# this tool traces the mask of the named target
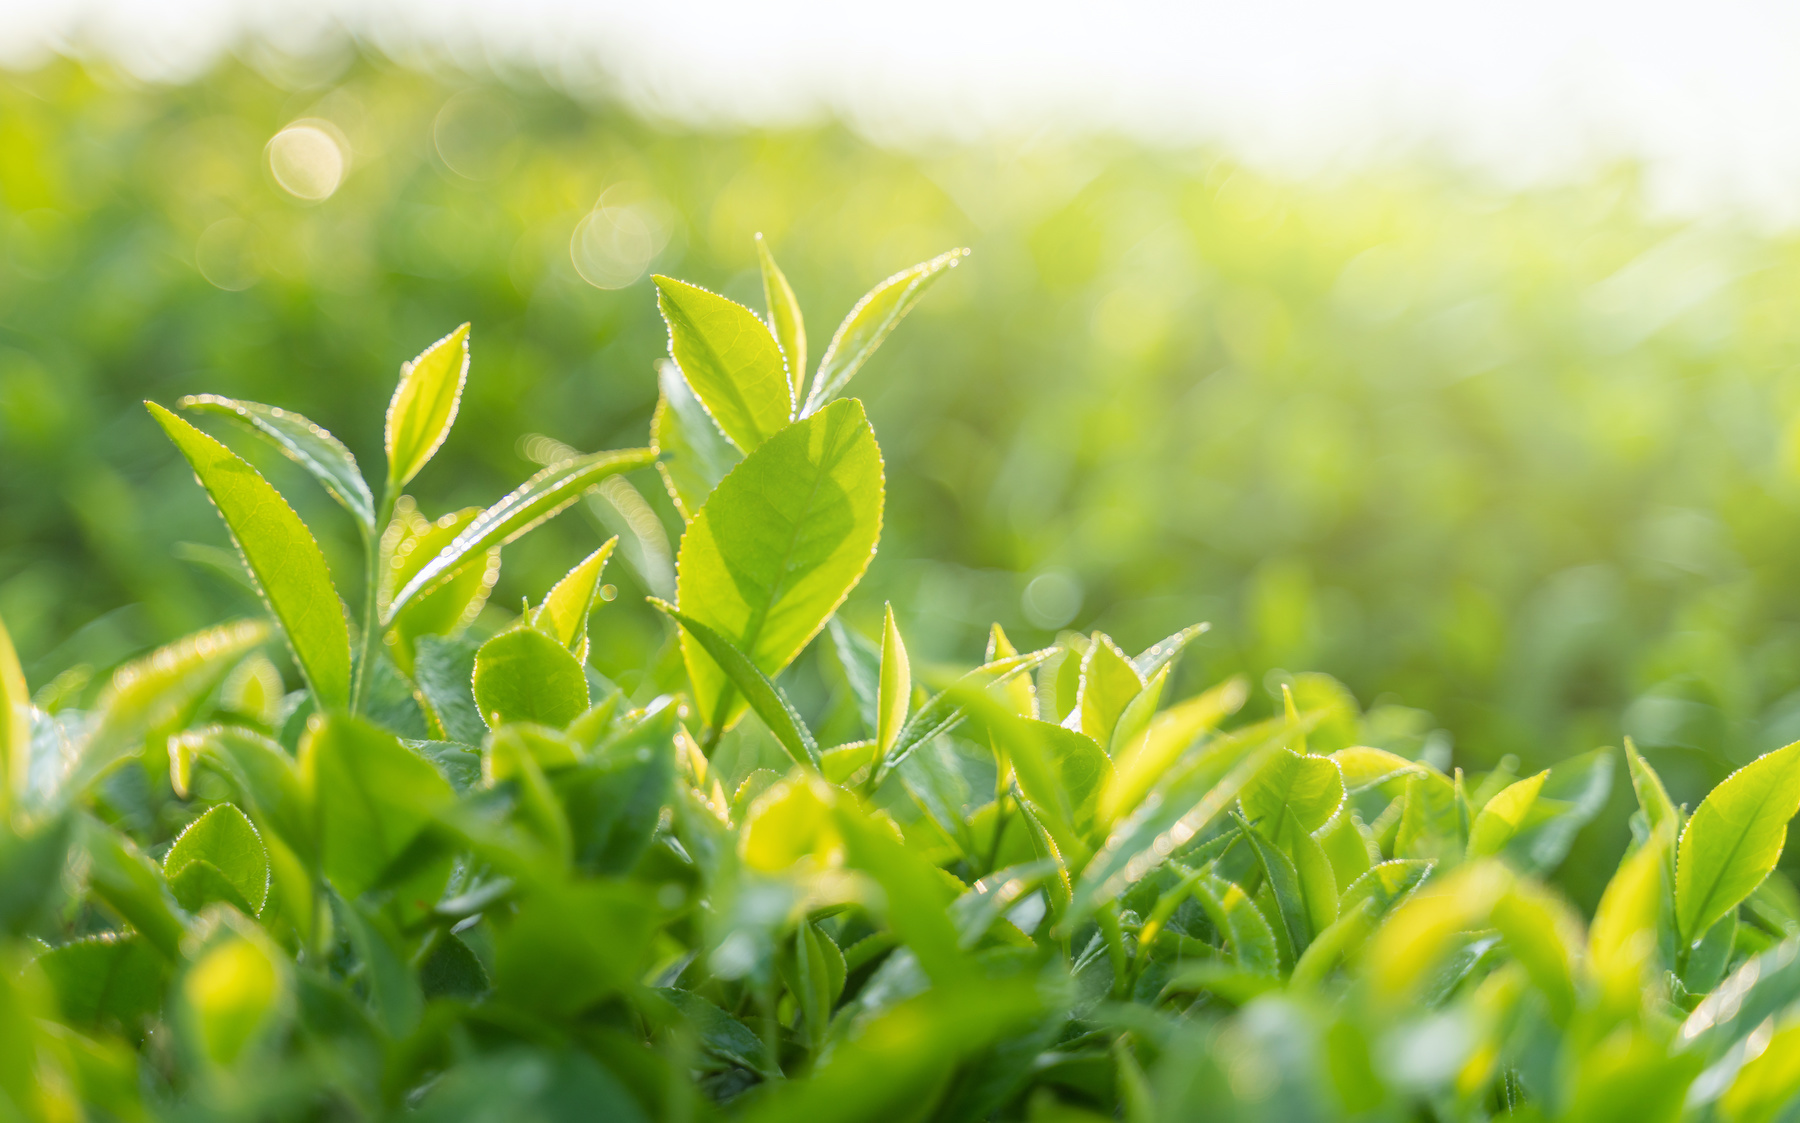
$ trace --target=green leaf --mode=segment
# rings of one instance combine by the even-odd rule
[[[481,718],[492,728],[506,722],[524,721],[561,729],[588,709],[590,701],[585,671],[574,655],[556,639],[532,627],[515,627],[486,641],[477,651],[473,676],[473,692]]]
[[[876,740],[879,752],[885,754],[892,748],[906,720],[912,694],[910,662],[890,604],[885,612],[878,693]]]
[[[1045,813],[1066,859],[1072,863],[1086,856],[1089,846],[1077,840],[1092,821],[1100,790],[1110,777],[1111,765],[1100,746],[1084,734],[1054,724],[1017,716],[991,695],[971,695],[971,715],[984,726],[995,747],[1004,751],[1012,763],[1022,792]]]
[[[804,400],[807,371],[807,343],[803,317],[796,297],[785,276],[776,263],[762,235],[758,233],[755,240],[758,250],[767,311],[772,329],[785,361],[794,403]]]
[[[1144,731],[1114,750],[1115,770],[1100,798],[1099,815],[1109,824],[1134,809],[1168,769],[1196,740],[1241,708],[1248,695],[1247,683],[1241,676],[1232,678],[1155,716]]]
[[[1652,833],[1665,822],[1671,824],[1671,830],[1680,832],[1680,812],[1669,796],[1659,776],[1639,752],[1630,737],[1624,741],[1630,779],[1640,807],[1644,813]]]
[[[1147,681],[1172,662],[1191,642],[1211,629],[1210,623],[1202,622],[1188,627],[1158,642],[1132,658],[1132,667]]]
[[[149,731],[167,729],[184,719],[191,708],[225,676],[244,656],[268,640],[269,628],[262,621],[240,621],[200,631],[117,670],[97,703],[94,724],[68,789],[77,792],[125,753],[139,749]]]
[[[1800,745],[1799,741],[1758,758],[1721,781],[1694,811],[1681,835],[1678,849],[1675,884],[1677,928],[1683,941],[1693,941],[1747,897],[1775,866],[1785,843],[1787,823],[1800,807]]]
[[[179,835],[164,859],[163,872],[170,881],[175,897],[190,911],[198,912],[204,900],[192,903],[184,896],[182,876],[191,865],[204,863],[222,877],[248,907],[250,916],[260,915],[268,898],[270,886],[270,867],[268,855],[260,836],[243,812],[228,802],[213,807],[193,822]]]
[[[321,708],[343,707],[349,700],[351,662],[348,629],[343,609],[323,555],[310,532],[276,490],[248,464],[210,437],[155,403],[145,404],[192,466],[225,523],[265,603],[281,625],[299,667]]]
[[[724,479],[689,526],[679,549],[677,606],[688,617],[715,630],[766,675],[778,674],[822,627],[863,574],[873,554],[881,529],[884,482],[880,453],[859,401],[847,400],[783,430],[752,453]],[[731,694],[725,674],[690,631],[683,638],[682,649],[701,714],[715,728],[729,722]]]
[[[762,1039],[746,1026],[716,1005],[697,994],[669,987],[653,988],[653,994],[669,1002],[679,1013],[698,1040],[701,1048],[718,1059],[756,1072],[770,1073]]]
[[[423,1006],[423,994],[418,980],[402,950],[404,944],[399,934],[381,914],[356,903],[337,901],[333,912],[339,918],[362,965],[371,1003],[382,1027],[391,1039],[403,1039],[418,1026]]]
[[[939,276],[958,265],[970,250],[957,248],[891,276],[866,294],[846,315],[823,354],[801,416],[812,415],[833,399]]]
[[[743,453],[725,437],[693,393],[675,362],[663,359],[657,364],[660,398],[651,422],[652,443],[659,455],[657,465],[667,491],[684,521],[691,519],[725,475],[743,459]]]
[[[745,307],[699,287],[659,275],[652,278],[658,289],[658,306],[668,327],[670,353],[700,402],[727,438],[746,454],[753,451],[788,424],[794,415],[794,396],[780,346],[763,321]]]
[[[600,876],[622,876],[630,872],[651,846],[664,807],[670,802],[677,773],[673,742],[677,721],[677,707],[664,698],[643,719],[601,745],[592,760],[552,776],[550,781],[568,813],[572,834],[572,856],[577,866]]]
[[[1304,756],[1283,748],[1274,755],[1261,773],[1245,787],[1241,799],[1244,812],[1265,838],[1279,839],[1289,819],[1308,833],[1319,829],[1336,814],[1345,797],[1344,781],[1335,761],[1328,757]]]
[[[1274,933],[1267,920],[1238,885],[1213,875],[1204,873],[1193,882],[1192,891],[1195,898],[1215,927],[1228,941],[1233,958],[1242,970],[1261,975],[1275,975],[1279,968],[1279,957]]]
[[[375,532],[375,500],[352,452],[327,430],[298,413],[258,403],[205,394],[181,398],[181,408],[221,414],[240,421],[310,473],[339,504],[355,517],[367,533]]]
[[[1114,727],[1122,712],[1145,689],[1146,683],[1126,656],[1108,636],[1096,632],[1081,662],[1077,729],[1102,745],[1110,744]]]
[[[496,546],[425,594],[415,596],[389,621],[389,651],[398,667],[409,676],[415,674],[419,639],[425,636],[454,636],[471,624],[486,603],[500,570],[500,551]],[[379,544],[380,572],[377,607],[386,614],[398,590],[446,547],[481,514],[481,508],[469,508],[431,520],[423,516],[410,496],[401,496]]]
[[[31,743],[31,700],[17,655],[3,621],[0,621],[0,817],[9,809],[14,798],[24,791],[28,779]]]
[[[953,988],[970,980],[973,973],[969,960],[961,953],[957,931],[946,911],[953,897],[941,872],[908,849],[886,826],[872,819],[847,796],[831,801],[833,821],[842,838],[846,865],[869,875],[881,887],[885,922],[916,955],[922,968],[938,985]]]
[[[1289,857],[1262,836],[1261,832],[1245,824],[1243,830],[1250,843],[1267,886],[1272,893],[1276,914],[1283,926],[1279,934],[1284,936],[1283,960],[1291,964],[1290,954],[1297,955],[1305,950],[1313,934],[1297,870]]]
[[[616,535],[576,566],[552,588],[531,618],[533,627],[554,637],[576,655],[578,662],[585,662],[588,620],[598,599],[603,569],[618,541]]]
[[[1316,935],[1323,932],[1336,921],[1340,913],[1339,889],[1334,867],[1320,842],[1290,819],[1281,841],[1293,861],[1311,930]]]
[[[204,1056],[217,1065],[230,1065],[273,1026],[288,986],[279,953],[256,931],[229,928],[191,963],[179,989]]]
[[[1518,831],[1535,802],[1550,772],[1546,770],[1533,776],[1515,782],[1494,795],[1482,808],[1471,825],[1467,853],[1470,859],[1498,854]]]
[[[1151,676],[1142,689],[1121,711],[1108,740],[1108,757],[1117,759],[1143,735],[1160,708],[1163,693],[1169,677],[1169,668],[1165,665]]]
[[[1339,906],[1339,914],[1348,914],[1363,901],[1372,901],[1374,908],[1371,918],[1375,919],[1406,899],[1425,879],[1434,867],[1434,862],[1418,859],[1396,859],[1377,864],[1355,880],[1344,891]]]
[[[390,623],[408,603],[453,578],[461,568],[496,548],[512,542],[575,502],[581,494],[610,476],[650,465],[656,457],[652,449],[635,449],[595,453],[566,460],[541,470],[510,494],[482,512],[402,587],[384,614],[384,622]]]
[[[82,846],[88,858],[88,880],[90,891],[146,938],[162,954],[172,960],[180,958],[180,944],[186,930],[184,919],[160,871],[128,838],[115,829],[90,817],[82,819]]]
[[[302,741],[298,766],[317,818],[322,870],[348,900],[379,883],[383,874],[438,813],[456,800],[452,786],[430,763],[401,744],[397,738],[361,720],[341,715],[325,715]]]
[[[465,744],[478,744],[486,732],[472,693],[472,681],[478,645],[467,637],[447,641],[434,636],[422,636],[417,640],[413,677],[423,699],[448,739]]]
[[[521,900],[513,916],[496,933],[495,982],[497,994],[518,1007],[558,1016],[573,1015],[611,993],[636,986],[646,967],[644,960],[656,929],[654,912],[643,887],[627,882],[593,880],[570,883],[546,883]]]
[[[740,651],[716,631],[678,611],[664,602],[652,598],[652,603],[680,624],[685,635],[697,641],[715,666],[722,668],[728,680],[749,703],[795,762],[815,770],[819,768],[820,758],[816,740],[807,725],[779,687]]]
[[[50,982],[64,1019],[77,1026],[99,1026],[114,1020],[129,1028],[160,1011],[169,962],[139,934],[106,935],[85,937],[49,950],[34,961]]]
[[[385,443],[388,465],[388,489],[390,496],[408,483],[431,458],[445,440],[456,417],[469,366],[469,324],[464,324],[420,353],[415,359],[402,365],[400,378],[386,414]]]

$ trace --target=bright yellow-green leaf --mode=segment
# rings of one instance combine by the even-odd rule
[[[384,613],[384,621],[390,622],[416,597],[426,595],[455,576],[460,570],[493,550],[513,541],[567,508],[588,490],[610,476],[648,466],[656,459],[652,449],[634,449],[603,452],[576,457],[547,467],[476,517],[402,586]]]
[[[876,742],[884,755],[893,745],[905,723],[911,698],[911,672],[907,653],[890,604],[885,612],[878,693]]]
[[[1107,745],[1109,757],[1117,758],[1143,734],[1161,706],[1162,696],[1170,675],[1171,667],[1164,665],[1150,677],[1138,694],[1124,707],[1114,725]]]
[[[267,1030],[276,1017],[286,989],[284,974],[276,951],[267,941],[247,932],[228,931],[196,959],[181,982],[181,994],[193,1020],[204,1055],[215,1064],[230,1065]]]
[[[1199,738],[1241,707],[1248,695],[1247,682],[1240,675],[1215,686],[1200,695],[1156,715],[1145,730],[1113,753],[1115,768],[1100,797],[1097,813],[1102,821],[1113,822],[1137,805],[1181,754]]]
[[[616,535],[576,566],[552,588],[533,615],[533,626],[552,635],[581,659],[585,657],[588,621],[598,597],[602,572],[618,541]]]
[[[766,306],[771,326],[786,363],[793,401],[797,403],[804,399],[807,370],[807,343],[803,317],[796,297],[785,276],[779,268],[762,235],[756,235]]]
[[[572,653],[555,639],[534,628],[520,626],[508,630],[485,642],[477,652],[472,687],[480,716],[491,728],[516,720],[561,729],[588,710],[590,699],[585,671]]]
[[[1514,959],[1520,963],[1549,1004],[1551,1015],[1561,1024],[1573,1013],[1576,1001],[1573,958],[1580,941],[1580,923],[1570,907],[1530,882],[1517,882],[1494,902],[1490,915],[1492,925],[1500,930]]]
[[[1300,829],[1297,821],[1290,819],[1281,841],[1293,861],[1312,933],[1321,933],[1337,919],[1340,909],[1339,889],[1334,868],[1321,843],[1308,832]]]
[[[1404,802],[1393,851],[1396,857],[1435,860],[1448,859],[1466,851],[1466,845],[1460,835],[1460,822],[1455,789],[1451,781],[1435,771],[1411,773],[1407,778],[1403,798]]]
[[[707,500],[682,539],[678,563],[678,606],[682,613],[715,630],[771,677],[784,668],[825,623],[867,568],[880,533],[885,480],[879,451],[859,401],[845,400],[776,434],[733,470]],[[682,649],[702,717],[712,726],[726,723],[731,713],[726,675],[691,635],[684,634]]]
[[[1193,885],[1194,896],[1217,930],[1226,937],[1233,957],[1240,969],[1257,974],[1275,974],[1280,964],[1274,932],[1266,918],[1237,884],[1210,874],[1203,874]]]
[[[200,631],[117,670],[96,705],[96,719],[73,784],[76,788],[97,775],[121,755],[139,747],[147,733],[179,721],[196,700],[214,687],[245,655],[267,641],[271,632],[263,621],[240,621]]]
[[[1471,826],[1467,853],[1470,858],[1496,855],[1518,831],[1535,803],[1549,773],[1547,770],[1516,782],[1501,790],[1482,807]]]
[[[246,904],[251,915],[260,914],[269,896],[270,866],[267,851],[259,834],[241,811],[229,802],[214,806],[182,831],[164,859],[163,870],[178,900],[191,911],[197,911],[206,901],[183,893],[183,876],[189,868],[202,863],[221,876]]]
[[[390,494],[405,486],[440,448],[455,420],[469,367],[469,325],[465,323],[402,366],[400,378],[386,414],[385,442],[388,464],[388,486]]]
[[[1790,1014],[1768,1039],[1761,1053],[1746,1063],[1719,1101],[1720,1115],[1731,1123],[1772,1123],[1800,1092],[1800,1019]]]
[[[1659,776],[1639,752],[1630,737],[1625,738],[1625,750],[1631,782],[1641,808],[1652,831],[1667,822],[1673,831],[1680,830],[1680,812],[1669,796]]]
[[[1023,716],[1038,717],[1035,692],[1030,676],[1022,674],[1010,678],[999,690],[1013,711]],[[997,621],[991,627],[984,663],[989,664],[1020,654]]]
[[[1115,724],[1130,702],[1141,694],[1146,684],[1129,659],[1107,635],[1095,633],[1080,666],[1079,725],[1074,727],[1103,746],[1110,744]]]
[[[1514,884],[1514,877],[1499,863],[1489,861],[1470,864],[1414,894],[1390,916],[1364,948],[1360,967],[1379,998],[1402,1009],[1409,1005],[1417,989],[1434,970],[1458,933],[1487,921],[1496,901]],[[1358,887],[1354,885],[1346,893],[1343,908],[1351,908]]]
[[[3,621],[0,621],[0,815],[4,814],[14,797],[24,789],[29,764],[31,733],[30,709],[31,703],[26,683],[17,655]]]
[[[1258,776],[1247,785],[1240,798],[1245,814],[1266,838],[1280,838],[1290,817],[1303,830],[1309,833],[1318,829],[1331,819],[1343,802],[1345,793],[1343,779],[1335,761],[1327,757],[1304,756],[1284,748],[1276,753]]]
[[[744,306],[694,285],[656,275],[659,308],[668,327],[670,352],[693,392],[726,437],[746,454],[753,451],[790,422],[794,415],[794,396],[779,343],[762,320]]]
[[[321,708],[342,707],[349,700],[351,657],[344,611],[318,543],[284,499],[256,470],[212,438],[155,403],[145,403],[191,465],[226,524],[264,600],[280,624],[298,663]]]
[[[1342,772],[1347,790],[1351,795],[1400,777],[1415,774],[1428,774],[1436,771],[1427,765],[1407,759],[1385,750],[1367,747],[1357,746],[1338,750],[1331,754]]]
[[[1649,841],[1620,864],[1603,893],[1589,931],[1589,960],[1600,981],[1602,993],[1610,1005],[1623,1013],[1638,1002],[1657,947],[1657,925],[1664,898],[1667,854],[1671,844],[1671,828],[1666,825],[1654,831]]]
[[[1675,887],[1677,924],[1681,939],[1692,941],[1748,896],[1776,865],[1786,838],[1787,824],[1800,806],[1800,746],[1798,742],[1755,759],[1722,781],[1694,811],[1681,835],[1677,858]]]
[[[182,398],[182,408],[217,413],[240,421],[314,476],[326,489],[371,534],[375,529],[375,501],[352,452],[327,430],[296,412],[247,401],[240,401],[209,394]]]
[[[889,277],[860,300],[840,324],[821,359],[802,416],[815,413],[833,399],[939,276],[960,263],[970,250],[957,248]]]
[[[740,650],[715,630],[678,611],[664,602],[652,598],[650,602],[680,624],[684,638],[693,640],[723,673],[731,687],[755,710],[781,745],[799,765],[817,770],[821,763],[815,738],[798,712],[775,683]]]
[[[500,570],[500,550],[492,547],[478,563],[466,565],[427,594],[415,597],[389,622],[389,653],[408,676],[415,672],[415,643],[422,635],[453,636],[472,623],[486,603]],[[377,605],[385,616],[398,590],[444,549],[481,514],[481,508],[469,508],[431,520],[424,517],[411,497],[402,495],[380,542],[380,580]]]

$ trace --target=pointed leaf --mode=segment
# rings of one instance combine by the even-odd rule
[[[677,604],[683,614],[717,631],[766,675],[778,674],[812,638],[859,580],[872,557],[881,529],[884,483],[880,453],[859,401],[847,400],[781,431],[751,454],[724,479],[689,526],[679,548]],[[682,641],[683,653],[702,716],[711,727],[727,724],[732,711],[730,689],[723,672],[689,632]]]
[[[616,535],[576,566],[551,589],[533,616],[532,623],[534,627],[553,636],[578,656],[585,650],[588,619],[598,598],[601,574],[618,541]]]
[[[465,323],[402,366],[400,378],[387,410],[385,436],[390,496],[406,485],[440,448],[456,418],[469,366],[469,325]]]
[[[26,682],[17,655],[3,621],[0,621],[0,815],[4,815],[15,797],[25,789],[29,771],[31,748],[31,703]]]
[[[1171,765],[1200,738],[1241,707],[1249,694],[1246,680],[1238,676],[1212,688],[1155,716],[1143,732],[1114,750],[1115,771],[1102,794],[1099,806],[1100,817],[1109,823],[1132,810]]]
[[[733,687],[744,697],[795,762],[816,770],[820,767],[819,749],[811,732],[783,693],[749,658],[715,630],[661,601],[652,599],[652,603],[680,625],[685,636],[692,637],[715,666],[720,667]]]
[[[1500,852],[1518,831],[1535,803],[1549,773],[1545,770],[1533,776],[1517,781],[1493,796],[1482,808],[1471,825],[1467,853],[1470,858],[1490,856]]]
[[[383,617],[389,623],[409,602],[450,580],[460,569],[493,549],[511,542],[565,509],[586,491],[608,477],[650,465],[656,457],[652,449],[607,451],[578,457],[545,468],[501,500],[481,513],[402,587]]]
[[[785,276],[776,263],[762,235],[758,233],[755,238],[760,261],[765,298],[770,324],[785,360],[794,403],[803,402],[807,373],[807,343],[803,318],[795,295]]]
[[[360,719],[329,714],[310,729],[300,746],[299,769],[318,820],[323,872],[346,898],[353,899],[378,883],[382,874],[440,812],[456,800],[453,788],[429,762],[402,745],[398,739]]]
[[[217,871],[249,906],[250,915],[260,915],[269,894],[270,866],[267,852],[259,833],[238,808],[227,802],[213,807],[182,831],[164,858],[163,873],[174,883],[191,863],[206,862]]]
[[[302,672],[322,708],[346,705],[350,687],[350,647],[344,612],[323,555],[310,532],[276,490],[248,464],[213,439],[155,403],[145,403],[190,464],[225,522],[263,599],[280,624]]]
[[[670,352],[692,390],[724,435],[747,454],[788,424],[794,414],[794,398],[781,348],[767,326],[750,310],[726,298],[691,284],[655,275],[659,308],[668,327]]]
[[[1272,757],[1268,765],[1245,789],[1241,798],[1245,814],[1265,837],[1278,838],[1290,818],[1308,833],[1319,829],[1336,814],[1345,797],[1344,781],[1336,763],[1329,757],[1304,756],[1284,748]]]
[[[1640,807],[1644,812],[1652,832],[1666,822],[1671,824],[1671,829],[1678,832],[1680,828],[1680,813],[1669,796],[1659,776],[1639,752],[1629,736],[1624,741],[1630,779]]]
[[[1144,679],[1148,680],[1169,664],[1194,640],[1211,629],[1210,623],[1202,622],[1188,627],[1158,642],[1131,659],[1133,667]]]
[[[911,675],[907,652],[896,623],[890,604],[886,609],[880,667],[876,740],[880,752],[885,754],[897,740],[906,719],[911,698]]]
[[[390,638],[388,650],[397,666],[410,677],[416,673],[418,642],[424,636],[454,636],[472,623],[486,603],[500,570],[500,550],[494,547],[476,564],[466,565],[426,594],[416,596],[388,623]],[[379,544],[381,578],[378,589],[378,607],[386,615],[397,591],[482,513],[480,508],[466,508],[431,521],[423,516],[410,496],[402,496],[396,505],[393,519],[384,531]]]
[[[185,397],[178,403],[185,409],[216,413],[239,420],[311,474],[337,502],[353,515],[367,532],[375,531],[375,500],[352,452],[327,430],[298,413],[258,403],[204,394]]]
[[[1680,838],[1676,871],[1676,910],[1678,930],[1683,940],[1692,941],[1735,907],[1761,883],[1778,861],[1786,838],[1787,824],[1800,806],[1800,746],[1799,742],[1759,757],[1719,783],[1694,812]]]
[[[863,297],[844,318],[822,356],[802,416],[813,414],[833,399],[940,275],[959,264],[970,251],[960,247],[889,277]]]
[[[1079,715],[1079,724],[1071,725],[1103,745],[1110,744],[1115,724],[1130,702],[1141,694],[1147,683],[1111,638],[1096,632],[1080,665],[1080,694],[1076,711]],[[1075,714],[1070,714],[1070,722],[1076,721]]]

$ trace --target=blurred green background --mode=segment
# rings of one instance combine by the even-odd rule
[[[223,529],[138,401],[208,391],[297,408],[379,463],[382,411],[400,363],[465,319],[474,322],[472,374],[457,431],[413,488],[428,513],[490,502],[533,471],[534,433],[585,450],[644,443],[664,336],[646,276],[667,271],[761,307],[752,235],[764,231],[803,301],[815,356],[856,297],[887,274],[957,244],[973,249],[851,385],[867,402],[889,466],[888,522],[878,559],[847,613],[865,622],[891,597],[913,646],[930,660],[974,661],[990,619],[1031,643],[1067,627],[1104,629],[1133,650],[1200,618],[1215,624],[1185,672],[1190,686],[1240,670],[1275,688],[1285,671],[1326,670],[1391,717],[1454,746],[1457,764],[1484,768],[1509,752],[1536,766],[1632,733],[1684,799],[1758,752],[1800,737],[1800,338],[1797,243],[1727,223],[1698,226],[1648,218],[1628,166],[1574,187],[1510,192],[1418,161],[1298,183],[1271,179],[1217,151],[1156,149],[1105,137],[1025,140],[897,153],[831,125],[760,132],[677,126],[567,97],[535,78],[424,71],[366,55],[320,80],[279,80],[232,61],[192,84],[153,87],[65,60],[0,80],[0,605],[36,688],[253,605],[231,574]],[[597,623],[601,668],[622,672],[664,642],[640,595],[663,579],[678,521],[653,475],[633,481],[661,520],[610,573],[621,594]],[[539,593],[603,534],[604,521],[573,513],[508,550],[494,606]],[[295,469],[262,460],[277,484],[321,535],[345,595],[361,598],[351,523]],[[623,526],[635,501],[617,493],[592,509]]]

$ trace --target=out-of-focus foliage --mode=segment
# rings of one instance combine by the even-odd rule
[[[366,467],[383,462],[381,414],[396,363],[467,320],[479,355],[446,456],[411,485],[433,512],[487,503],[537,459],[642,442],[666,341],[647,278],[668,271],[762,309],[759,230],[814,320],[809,354],[869,281],[954,244],[974,252],[856,384],[883,443],[889,494],[883,549],[847,614],[878,635],[878,604],[891,598],[920,659],[964,658],[995,618],[1029,646],[1067,626],[1108,631],[1132,650],[1196,618],[1214,622],[1185,663],[1192,685],[1247,671],[1261,714],[1300,667],[1334,673],[1394,736],[1431,737],[1471,767],[1541,767],[1631,732],[1688,804],[1733,767],[1800,734],[1800,615],[1790,561],[1800,553],[1800,387],[1792,301],[1800,268],[1789,240],[1645,218],[1626,171],[1572,188],[1506,193],[1419,168],[1295,185],[1211,153],[1050,138],[897,155],[833,126],[752,132],[673,126],[559,93],[535,77],[432,73],[344,54],[258,70],[233,62],[189,86],[148,87],[64,61],[0,82],[0,604],[43,704],[87,700],[121,657],[254,605],[182,465],[134,403],[207,391],[347,420],[338,434]],[[663,642],[664,625],[636,594],[670,594],[677,512],[656,487],[612,487],[513,551],[490,603],[510,610],[612,534],[622,534],[613,642],[592,656],[607,674],[629,675]],[[343,597],[361,604],[357,526],[274,454],[258,461],[316,529]],[[1571,887],[1591,905],[1602,883],[1569,872]],[[1613,849],[1623,842],[1623,804],[1607,815]],[[803,666],[798,697],[825,689]]]
[[[1389,1120],[1739,1123],[1789,1118],[1800,1098],[1800,898],[1777,864],[1800,799],[1800,741],[1755,758],[1687,809],[1627,739],[1631,843],[1616,867],[1590,849],[1576,860],[1605,885],[1590,922],[1546,883],[1617,788],[1618,751],[1602,747],[1535,773],[1439,767],[1437,747],[1364,710],[1335,678],[1311,671],[1282,684],[1278,716],[1238,716],[1250,691],[1240,676],[1189,696],[1173,674],[1207,629],[1193,624],[1133,653],[1097,629],[1024,652],[994,623],[981,665],[954,677],[914,663],[891,607],[877,645],[837,612],[867,569],[887,508],[882,453],[861,400],[837,396],[858,361],[840,344],[871,352],[912,298],[879,285],[809,371],[801,307],[768,256],[770,319],[659,275],[676,361],[660,367],[652,446],[561,457],[485,508],[430,520],[401,489],[440,449],[467,364],[460,329],[404,366],[387,414],[388,473],[377,489],[325,428],[283,407],[190,396],[184,407],[295,459],[352,513],[369,497],[362,612],[342,607],[309,529],[278,490],[223,443],[147,403],[217,509],[267,616],[208,628],[121,667],[89,709],[33,707],[4,626],[0,638],[0,1108],[18,1120],[589,1120],[776,1123]],[[612,610],[596,616],[615,536],[489,634],[474,626],[504,551],[596,489],[684,480],[676,601],[649,598],[683,639],[616,684],[590,660],[619,661]],[[807,653],[829,695],[796,704],[794,667]],[[278,636],[303,674],[291,693],[268,654]],[[700,447],[729,448],[740,461],[714,480]]]

